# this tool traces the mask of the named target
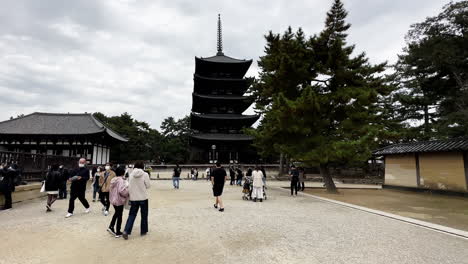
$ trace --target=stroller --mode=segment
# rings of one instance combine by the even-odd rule
[[[243,194],[242,199],[245,200],[251,200],[252,186],[250,178],[246,177],[245,181],[243,185],[243,189],[242,192]]]

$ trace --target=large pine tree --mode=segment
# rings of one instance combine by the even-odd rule
[[[381,107],[378,103],[390,90],[381,74],[385,68],[385,64],[371,65],[363,52],[353,57],[354,46],[346,44],[347,31],[350,26],[345,20],[347,13],[340,0],[335,0],[331,9],[327,14],[325,28],[320,34],[309,39],[307,43],[307,56],[305,60],[310,68],[306,70],[307,76],[301,85],[296,84],[297,97],[292,97],[281,91],[273,95],[261,127],[257,132],[261,138],[268,138],[271,144],[276,136],[278,141],[272,145],[278,150],[296,160],[301,161],[307,164],[320,167],[320,171],[329,192],[336,192],[336,187],[329,173],[329,165],[366,161],[370,156],[371,151],[376,145],[377,139],[384,129],[381,121],[382,115]],[[289,56],[296,58],[298,54]],[[274,76],[278,72],[272,70]],[[259,82],[263,82],[262,75]]]

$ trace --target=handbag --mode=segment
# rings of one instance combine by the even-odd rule
[[[41,193],[45,192],[45,181],[43,181],[42,186],[40,190]]]

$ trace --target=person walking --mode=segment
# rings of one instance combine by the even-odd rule
[[[293,196],[293,192],[295,189],[295,194],[297,197],[298,187],[299,177],[299,173],[294,164],[293,166],[292,164],[290,174],[289,174],[291,181],[291,186],[290,184],[291,192],[291,196]]]
[[[85,208],[85,213],[90,213],[90,207],[88,202],[85,197],[87,180],[89,180],[89,176],[90,172],[86,166],[86,159],[81,158],[78,163],[79,168],[75,170],[73,174],[74,176],[70,178],[71,183],[70,192],[70,197],[68,211],[66,218],[73,216],[74,208],[74,203],[77,197]]]
[[[173,174],[173,179],[172,177],[174,189],[179,189],[179,182],[181,173],[181,169],[177,163],[176,166],[174,169]]]
[[[107,230],[113,235],[117,238],[122,235],[121,228],[123,212],[125,203],[126,203],[129,196],[128,189],[128,182],[124,178],[126,171],[124,167],[119,166],[115,172],[116,176],[110,182],[110,190],[109,194],[110,196],[110,201],[114,208],[114,214]]]
[[[3,206],[2,210],[12,209],[12,194],[15,190],[15,181],[19,174],[18,166],[15,164],[8,164],[1,170],[0,181],[0,192],[4,194],[5,200],[4,206]]]
[[[46,193],[47,191],[47,197],[46,212],[48,212],[52,211],[51,207],[52,205],[57,199],[62,181],[61,175],[59,169],[60,169],[58,164],[53,164],[50,169],[45,178],[44,187]]]
[[[198,169],[196,168],[194,168],[194,180],[197,181],[198,179]]]
[[[129,177],[129,183],[128,188],[130,204],[130,209],[128,218],[126,222],[125,228],[123,233],[123,237],[126,241],[129,235],[131,234],[135,219],[138,212],[139,208],[141,208],[141,214],[140,233],[142,236],[147,234],[148,230],[148,193],[147,191],[150,187],[150,182],[149,175],[143,171],[144,166],[143,162],[136,162],[133,170]]]
[[[208,167],[205,172],[206,174],[206,181],[209,181],[210,179],[211,169],[212,168]]]
[[[69,178],[69,173],[67,169],[62,165],[60,165],[59,168],[60,177],[61,179],[59,191],[59,199],[67,199],[67,182]]]
[[[252,197],[254,202],[257,202],[257,199],[259,199],[261,203],[263,200],[263,189],[264,185],[263,178],[263,174],[259,167],[257,165],[252,173],[253,188],[252,189]]]
[[[230,181],[230,185],[234,185],[235,183],[235,178],[236,174],[235,170],[233,166],[231,166],[229,167]]]
[[[224,168],[221,168],[221,165],[218,161],[216,164],[216,168],[212,171],[211,180],[213,188],[213,196],[215,197],[215,201],[214,208],[218,209],[218,206],[220,212],[224,212],[224,206],[221,198],[223,191],[224,185],[227,179],[227,174]]]
[[[236,175],[237,184],[238,186],[242,186],[242,182],[243,174],[242,170],[239,166],[236,170],[237,177]]]
[[[99,180],[100,178],[103,174],[103,169],[100,165],[96,170],[96,173],[93,175],[91,176],[93,177],[92,181],[93,195],[93,200],[91,201],[95,202],[96,200],[96,194],[100,195],[100,193],[99,188],[100,190],[99,184]],[[100,201],[100,197],[99,195],[97,200]]]
[[[103,206],[102,211],[105,216],[107,216],[109,212],[110,203],[109,198],[110,183],[113,178],[115,177],[115,173],[112,169],[112,164],[108,162],[105,166],[105,170],[101,177],[100,176],[99,181],[100,192],[99,194],[100,200]]]
[[[261,165],[260,169],[263,175],[263,176],[264,189],[268,189],[266,187],[266,176],[267,178],[266,173],[266,171],[263,165],[262,167]]]
[[[299,174],[298,189],[299,190],[303,192],[305,189],[305,183],[304,185],[305,179],[305,171],[303,167],[299,167],[298,170]]]

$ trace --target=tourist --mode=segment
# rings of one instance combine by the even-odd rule
[[[57,199],[59,192],[60,185],[62,180],[61,175],[59,171],[59,165],[57,164],[53,164],[50,169],[45,178],[44,187],[45,192],[47,192],[47,197],[46,212],[48,212],[52,211],[51,207],[52,205]]]
[[[305,179],[305,172],[303,167],[299,167],[298,169],[299,175],[298,188],[300,191],[304,191],[305,187],[305,183],[304,185]]]
[[[194,178],[196,182],[198,179],[198,169],[196,168],[194,168]]]
[[[225,170],[226,169],[221,168],[221,165],[218,161],[216,164],[216,168],[212,171],[211,176],[211,180],[213,188],[213,194],[215,198],[215,201],[214,208],[218,209],[218,206],[220,212],[224,212],[224,206],[221,197],[222,195],[225,182],[227,179],[227,174]]]
[[[15,182],[19,174],[18,166],[15,164],[7,164],[6,166],[2,168],[0,178],[0,192],[3,193],[4,197],[5,197],[5,201],[4,205],[2,209],[3,210],[11,209],[12,207],[12,192],[14,192],[15,188]]]
[[[234,185],[235,183],[235,179],[236,173],[234,168],[232,165],[229,167],[230,179],[230,185]]]
[[[205,172],[206,174],[206,179],[207,181],[211,179],[210,178],[211,169],[212,168],[208,167]]]
[[[149,175],[143,171],[144,166],[143,162],[135,162],[134,169],[129,178],[129,184],[128,188],[130,204],[130,209],[128,218],[125,227],[123,234],[124,239],[128,239],[128,235],[131,234],[135,219],[138,212],[139,208],[141,208],[141,222],[140,226],[141,230],[140,233],[142,236],[147,234],[148,230],[148,192],[146,190],[150,188],[150,182]]]
[[[112,164],[110,163],[106,163],[104,172],[99,179],[100,194],[99,192],[99,194],[100,200],[103,206],[102,211],[105,216],[107,216],[109,212],[108,212],[110,205],[109,196],[110,184],[111,180],[115,177],[115,173],[112,169]]]
[[[299,177],[299,173],[294,164],[293,166],[292,164],[290,174],[289,174],[291,181],[291,186],[290,184],[291,192],[291,196],[293,196],[293,190],[295,190],[295,193],[297,197],[298,187]]]
[[[236,175],[237,184],[238,186],[242,186],[242,182],[243,174],[242,170],[239,166],[236,170],[237,177]]]
[[[67,199],[67,182],[69,178],[69,173],[67,169],[62,165],[59,166],[59,170],[61,181],[59,191],[59,199]]]
[[[79,168],[71,175],[75,175],[70,178],[71,183],[70,192],[70,196],[68,212],[66,218],[73,216],[74,208],[74,203],[77,197],[85,208],[85,213],[90,213],[90,207],[88,202],[85,197],[87,180],[89,180],[89,176],[90,172],[86,167],[86,159],[81,158],[78,163]]]
[[[252,197],[254,202],[257,202],[257,199],[259,199],[261,203],[263,200],[263,189],[264,185],[263,178],[263,174],[259,167],[257,165],[252,173],[252,181],[253,183],[252,194],[251,198]]]
[[[195,174],[194,176],[195,172],[193,166],[190,170],[190,178],[193,180],[195,180]]]
[[[127,201],[129,195],[128,190],[128,181],[124,180],[124,176],[126,171],[124,167],[118,167],[115,171],[116,176],[110,182],[110,201],[114,208],[114,214],[111,221],[109,226],[108,231],[117,238],[122,235],[121,228],[124,205]]]
[[[181,173],[181,169],[177,163],[176,166],[174,169],[173,173],[173,177],[172,177],[174,189],[179,189],[179,182]]]
[[[263,165],[262,167],[261,165],[260,169],[263,175],[263,181],[265,190],[266,188],[266,176],[267,178],[266,174],[266,171]]]
[[[94,175],[92,175],[93,179],[92,178],[93,196],[93,200],[91,201],[95,202],[96,200],[96,194],[100,195],[100,193],[99,188],[100,190],[99,184],[99,180],[101,176],[104,172],[103,168],[100,165],[99,168],[98,166]],[[101,200],[100,199],[99,195],[97,200]]]

